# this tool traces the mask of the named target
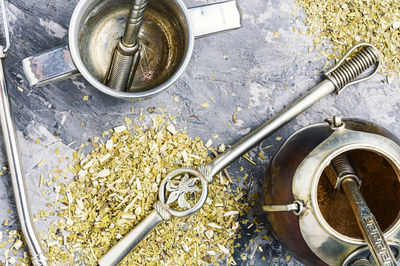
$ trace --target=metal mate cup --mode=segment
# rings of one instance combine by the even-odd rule
[[[146,98],[154,95],[166,89],[174,83],[184,71],[188,64],[193,51],[194,39],[220,32],[240,28],[242,19],[240,10],[235,0],[191,8],[187,8],[181,0],[149,0],[144,16],[144,21],[139,33],[139,39],[141,46],[141,59],[131,87],[125,92],[113,90],[103,84],[110,61],[112,51],[123,31],[131,4],[130,0],[81,0],[76,7],[71,19],[69,29],[69,43],[23,60],[23,66],[24,72],[31,86],[38,86],[64,79],[76,74],[82,74],[86,80],[98,90],[108,95],[125,99]]]
[[[327,176],[330,164],[345,153],[352,162],[357,174],[362,179],[361,191],[384,235],[380,234],[372,219],[364,220],[368,233],[372,236],[382,262],[378,265],[393,265],[389,254],[393,253],[395,259],[400,260],[400,203],[398,199],[400,195],[400,140],[383,128],[370,122],[354,119],[347,119],[336,125],[334,119],[326,122],[314,124],[301,129],[288,138],[268,166],[265,179],[263,208],[267,213],[274,235],[291,254],[306,265],[333,265],[337,266],[362,265],[376,265],[364,239],[345,195],[333,187]]]

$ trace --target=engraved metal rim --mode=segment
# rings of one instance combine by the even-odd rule
[[[183,56],[183,60],[180,64],[175,72],[163,83],[149,90],[138,92],[122,92],[111,89],[100,82],[89,73],[80,56],[78,45],[79,25],[83,18],[84,13],[95,0],[82,0],[77,5],[71,18],[69,29],[69,47],[74,64],[85,79],[97,89],[106,94],[117,98],[132,99],[150,97],[161,92],[169,87],[181,76],[188,64],[193,52],[194,38],[192,22],[187,9],[182,0],[174,0],[177,5],[179,6],[187,25],[187,45],[186,50]]]
[[[373,152],[378,154],[383,157],[391,163],[392,167],[397,168],[397,171],[400,172],[400,166],[396,162],[395,158],[391,154],[376,146],[365,143],[359,143],[355,144],[350,144],[343,146],[331,153],[326,157],[320,165],[316,172],[314,176],[319,178],[313,178],[313,182],[311,190],[311,200],[314,207],[315,214],[318,221],[324,228],[326,230],[331,234],[343,241],[348,242],[359,245],[366,244],[366,240],[346,236],[338,232],[331,227],[326,221],[323,217],[318,205],[317,200],[317,188],[320,177],[325,167],[329,165],[330,161],[335,157],[340,154],[352,150],[364,150]],[[385,238],[393,234],[395,229],[399,226],[400,222],[400,217],[397,217],[393,223],[384,233]]]
[[[169,173],[162,181],[159,188],[159,201],[170,214],[174,216],[182,217],[190,215],[196,212],[201,209],[205,202],[207,198],[208,194],[208,183],[200,172],[191,168],[179,168]],[[187,174],[192,175],[198,177],[201,183],[201,195],[199,199],[194,206],[187,210],[183,211],[178,211],[171,208],[166,204],[165,195],[165,190],[166,182],[174,178],[175,177],[183,174]]]
[[[352,264],[349,264],[354,258],[358,256],[362,253],[370,249],[366,246],[364,247],[359,249],[350,254],[344,261],[342,264],[342,266],[349,266]],[[396,260],[399,260],[400,258],[400,244],[391,242],[387,244],[389,244],[390,248],[392,248],[396,249],[397,253]]]

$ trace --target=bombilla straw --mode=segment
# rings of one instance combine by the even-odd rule
[[[190,215],[200,210],[207,200],[208,192],[208,186],[213,180],[213,176],[223,169],[247,151],[280,128],[324,97],[335,90],[339,93],[346,86],[365,79],[358,79],[360,74],[367,70],[374,65],[376,65],[375,70],[366,77],[369,78],[376,73],[380,64],[379,55],[375,47],[369,44],[363,43],[352,48],[350,52],[357,48],[361,48],[356,55],[344,63],[341,61],[335,66],[335,70],[326,75],[326,79],[279,113],[263,124],[230,148],[207,164],[201,165],[196,169],[186,168],[180,168],[171,172],[164,178],[159,187],[159,197],[154,207],[155,209],[130,232],[100,258],[98,262],[100,266],[110,266],[117,265],[142,239],[146,237],[153,228],[163,221],[169,220],[173,217],[181,217]],[[167,203],[171,196],[171,193],[166,200],[167,184],[177,176],[181,177],[186,175],[194,177],[201,182],[201,194],[198,200],[194,205],[182,211],[173,208]],[[183,194],[190,192],[184,188],[188,186],[180,186],[179,192]],[[178,183],[184,182],[182,177]],[[350,53],[348,53],[344,57],[345,60]]]
[[[325,79],[304,95],[280,112],[271,118],[230,148],[209,163],[203,167],[202,173],[212,180],[212,177],[225,168],[233,161],[238,158],[248,150],[259,142],[272,134],[293,119],[298,115],[329,94],[335,91],[339,94],[343,90],[350,85],[366,80],[376,74],[381,64],[379,52],[375,47],[367,43],[361,43],[351,48],[343,57],[332,69],[325,73]],[[367,76],[360,78],[359,76],[375,64],[375,68]],[[349,59],[349,55],[353,53],[357,48],[361,48],[354,56]]]
[[[5,34],[6,46],[0,45],[0,122],[2,130],[5,147],[8,163],[17,211],[23,235],[32,257],[32,264],[35,266],[43,266],[47,265],[47,259],[43,252],[34,226],[30,209],[22,164],[18,145],[17,136],[12,117],[7,84],[3,65],[3,61],[6,57],[6,53],[10,46],[9,35],[6,17],[6,13],[4,0],[0,1],[3,24]]]
[[[104,84],[118,91],[125,91],[129,90],[132,84],[134,76],[140,60],[140,45],[138,39],[139,30],[143,22],[144,14],[148,0],[133,0],[133,1],[126,24],[123,36],[119,39],[117,44],[113,51],[110,63],[107,72]]]
[[[348,156],[345,154],[341,154],[331,160],[331,165],[335,171],[337,176],[327,173],[328,178],[334,187],[337,189],[341,188],[344,192],[349,202],[355,216],[361,232],[377,265],[388,265],[396,266],[397,264],[393,254],[374,216],[370,210],[365,200],[360,191],[361,182],[349,160]]]

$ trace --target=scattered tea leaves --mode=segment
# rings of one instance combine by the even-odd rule
[[[319,49],[327,40],[334,44],[333,51],[321,51],[329,58],[338,57],[345,53],[349,48],[357,43],[366,42],[373,44],[379,49],[383,56],[384,70],[386,74],[393,72],[400,76],[400,59],[399,54],[400,32],[400,0],[373,0],[369,1],[359,0],[337,0],[316,1],[308,0],[296,0],[297,4],[304,9],[306,16],[306,25],[308,25],[308,33],[314,35],[314,45]]]
[[[176,129],[165,117],[152,115],[152,127],[133,125],[117,127],[106,142],[99,141],[98,147],[85,156],[81,151],[74,154],[74,162],[68,167],[75,175],[75,179],[67,183],[57,183],[59,193],[58,214],[59,219],[50,226],[48,238],[45,244],[50,262],[56,264],[79,264],[96,265],[98,259],[103,255],[136,225],[153,210],[154,203],[157,199],[158,188],[162,180],[169,172],[180,167],[195,167],[210,161],[209,152],[200,138],[191,139],[186,133]],[[240,200],[245,194],[240,187],[233,189],[223,176],[219,175],[209,187],[209,197],[203,208],[193,215],[183,218],[174,218],[170,221],[162,223],[152,231],[151,235],[144,240],[122,261],[122,265],[137,265],[150,264],[179,265],[216,264],[222,261],[232,262],[233,244],[239,228],[239,216],[243,216],[250,208],[250,201]]]
[[[3,265],[30,265],[30,260],[28,257],[26,252],[27,248],[24,242],[23,238],[22,233],[16,230],[11,230],[5,229],[5,232],[0,231],[0,248],[1,249],[5,259],[4,264],[0,262],[0,266]],[[5,237],[7,239],[3,242],[1,242]],[[17,260],[16,257],[20,257]]]
[[[37,167],[41,167],[39,166],[43,165],[43,163],[47,160],[43,159],[37,164]]]
[[[244,154],[242,157],[244,158],[252,164],[254,165],[258,165],[252,160],[251,159],[248,153]]]

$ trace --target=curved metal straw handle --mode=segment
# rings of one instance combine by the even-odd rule
[[[33,223],[28,200],[27,193],[19,149],[16,132],[11,113],[11,109],[9,99],[8,88],[5,77],[3,65],[4,54],[0,58],[0,120],[3,136],[9,168],[14,195],[16,207],[22,231],[32,257],[32,264],[36,266],[47,265],[47,259],[44,255]],[[0,48],[2,51],[2,45]]]
[[[0,120],[7,157],[13,189],[16,207],[23,234],[32,257],[32,264],[35,266],[43,266],[47,265],[47,259],[44,255],[33,223],[27,196],[27,192],[25,182],[17,138],[17,136],[12,117],[7,84],[3,65],[3,61],[10,46],[10,40],[4,0],[0,1],[6,44],[5,47],[0,44]]]
[[[225,168],[232,162],[254,146],[256,144],[273,133],[319,100],[335,90],[335,86],[333,82],[328,79],[326,79],[281,112],[273,117],[233,146],[229,149],[206,165],[198,167],[198,170],[187,168],[181,168],[174,171],[167,175],[160,185],[159,196],[162,208],[160,208],[173,216],[179,216],[190,215],[202,207],[206,200],[207,196],[207,184],[213,182],[213,176]],[[168,207],[165,203],[163,188],[165,184],[173,177],[185,173],[190,174],[199,178],[202,185],[202,194],[195,206],[185,212],[176,211]],[[138,237],[131,238],[131,233],[128,234],[130,241],[121,240],[123,244],[117,244],[118,248],[114,247],[99,260],[99,263],[104,262],[100,265],[114,265],[120,261],[120,250],[123,249],[126,253],[135,247],[138,242],[155,226],[160,222],[158,217],[152,212],[153,218],[149,221],[145,220],[145,226],[139,225],[139,229],[135,228],[133,235],[137,235]],[[355,73],[350,73],[355,78],[362,72],[370,67],[379,60],[379,56],[375,57],[368,57]],[[363,51],[355,56],[361,57],[364,55]],[[349,59],[348,63],[354,62]],[[162,217],[161,212],[157,213]],[[112,258],[117,258],[118,255],[118,260]]]

